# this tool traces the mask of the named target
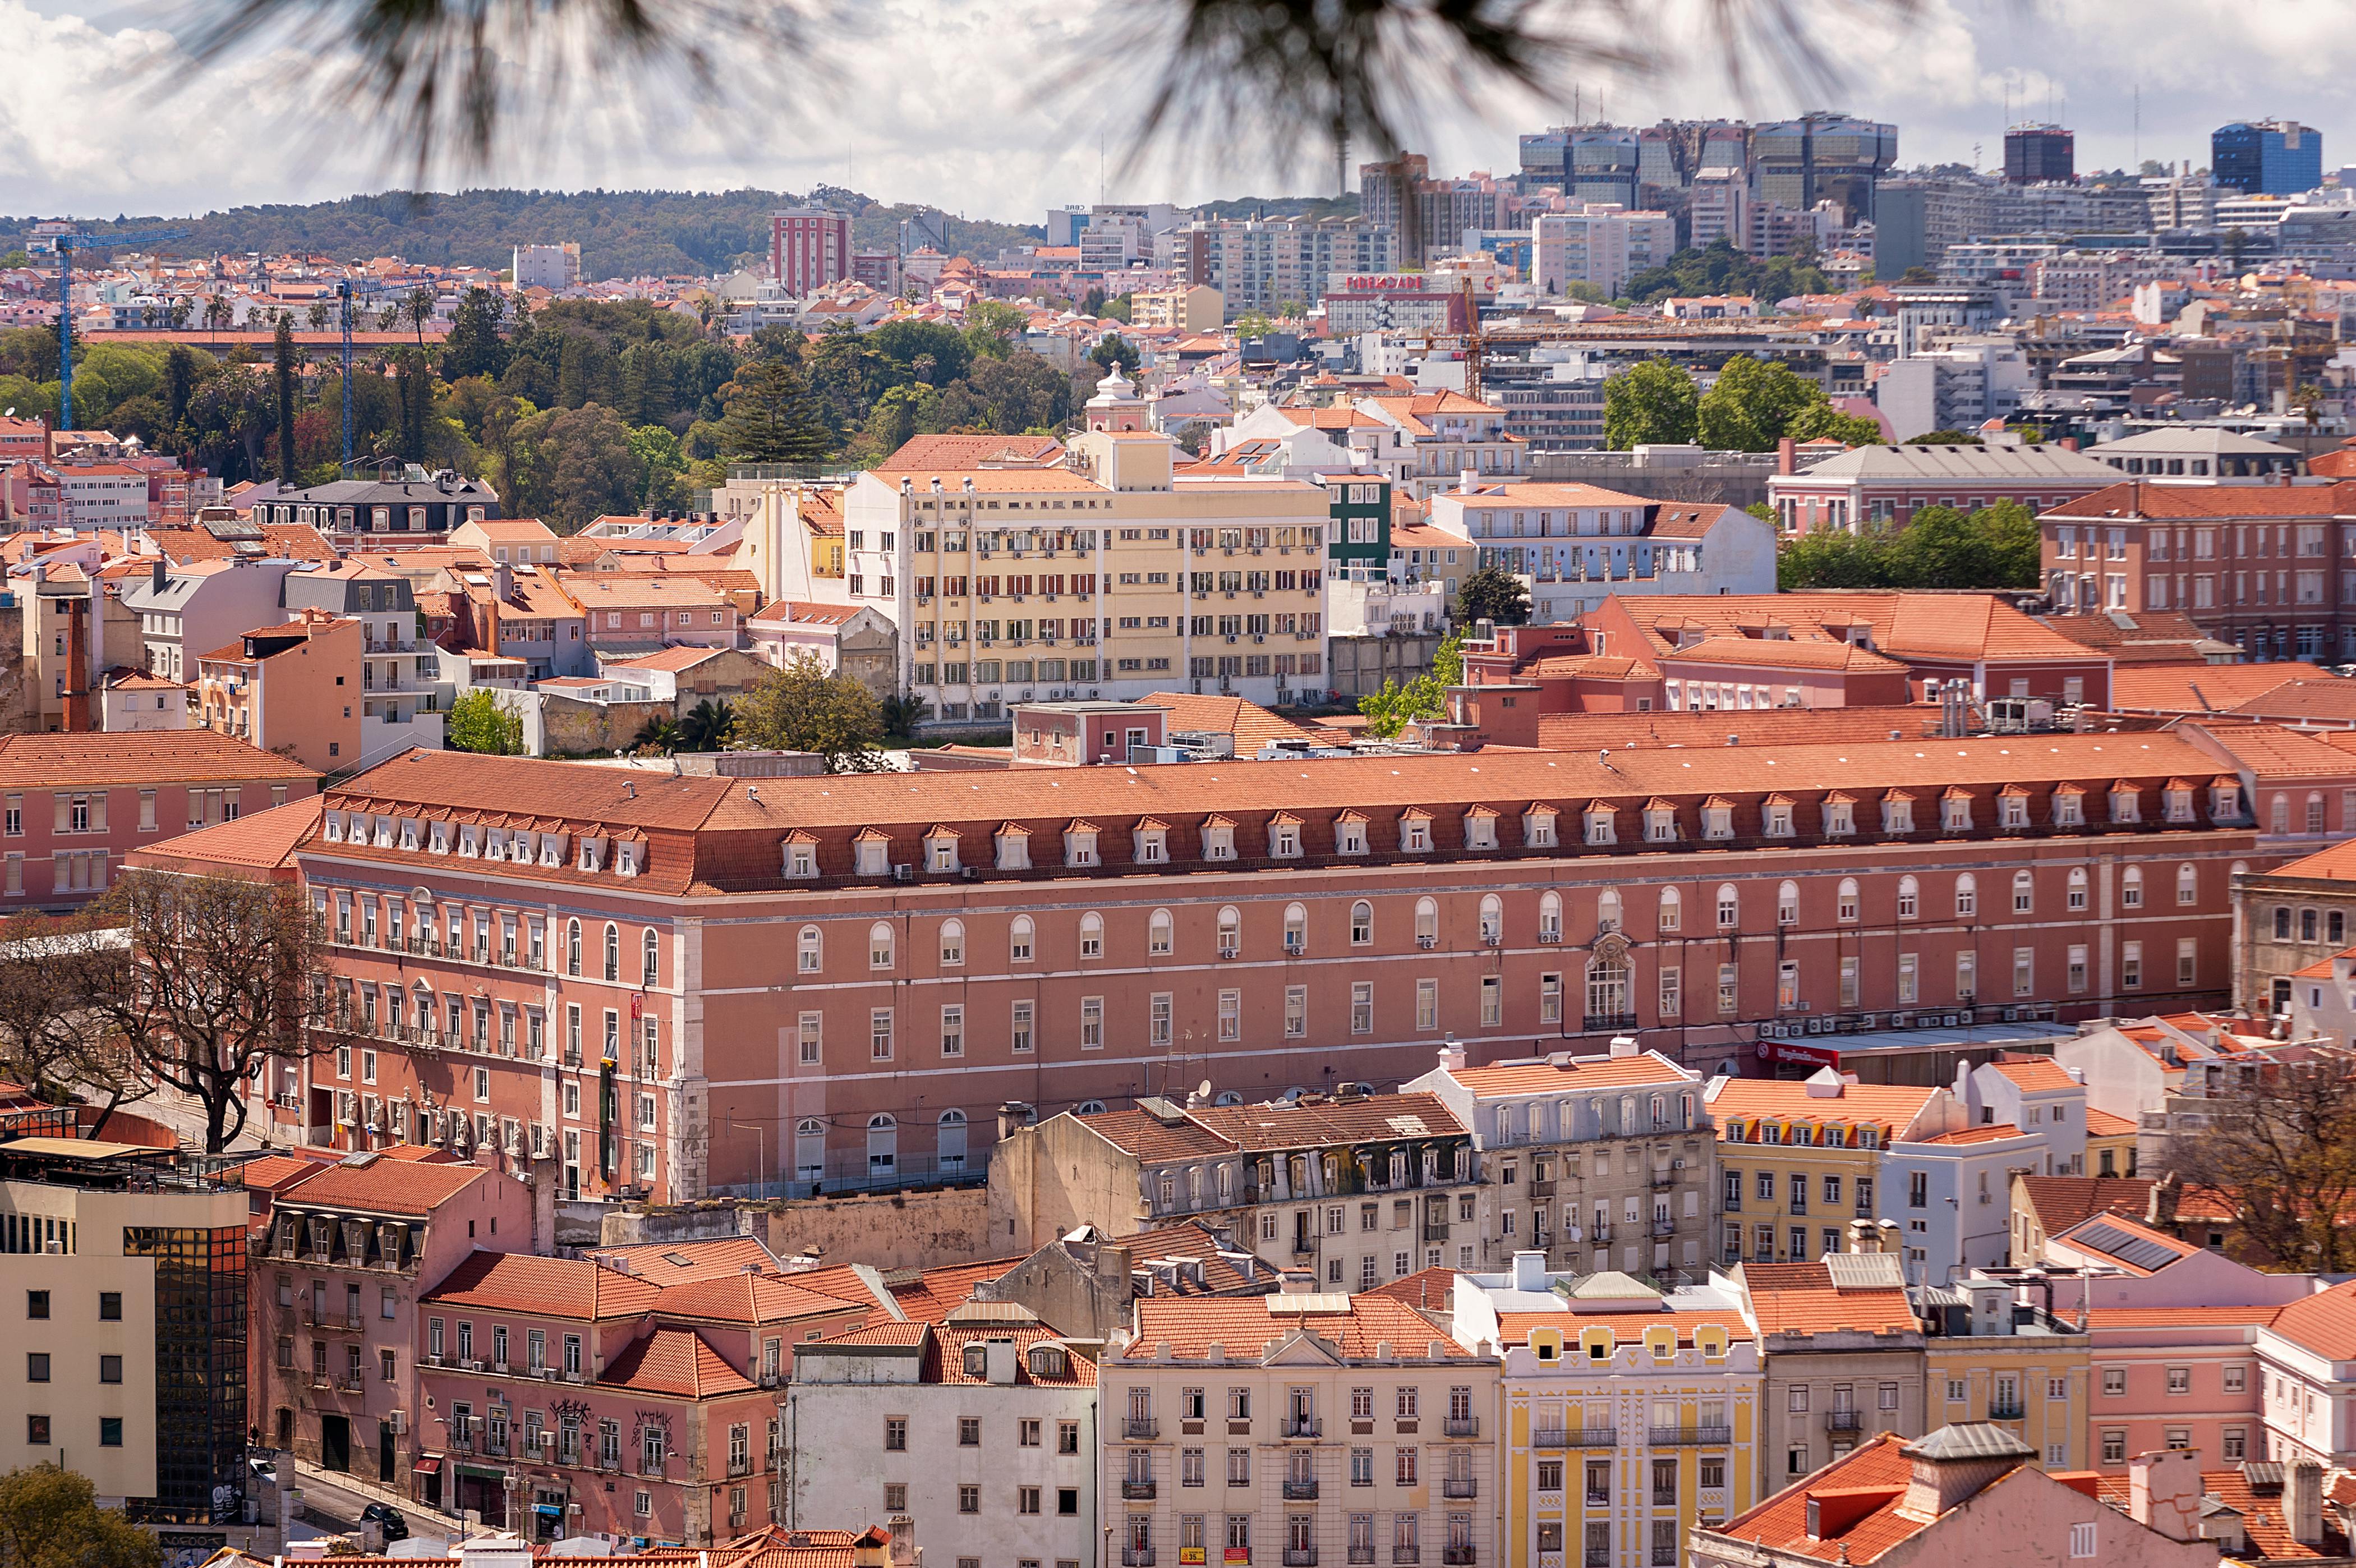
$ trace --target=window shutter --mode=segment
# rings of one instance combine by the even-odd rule
[[[71,796],[63,792],[53,795],[54,817],[53,831],[59,833],[69,832],[70,825]]]
[[[93,832],[102,832],[107,830],[107,807],[109,797],[107,791],[100,790],[91,794],[91,827]]]
[[[52,892],[59,892],[70,890],[70,857],[68,854],[59,853],[52,857]]]

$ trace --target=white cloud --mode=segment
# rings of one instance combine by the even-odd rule
[[[1105,58],[1103,24],[1121,0],[873,0],[851,9],[814,97],[805,78],[743,61],[732,70],[727,104],[698,113],[673,81],[606,84],[561,114],[530,121],[528,142],[467,183],[715,188],[746,184],[790,189],[844,179],[885,199],[927,201],[972,214],[1033,221],[1046,206],[1096,197],[1101,145],[1116,199],[1179,199],[1330,188],[1331,156],[1303,148],[1285,178],[1257,156],[1250,125],[1177,125],[1143,174],[1120,177],[1121,137],[1160,61]],[[1675,0],[1645,23],[1676,63],[1652,79],[1565,80],[1558,105],[1491,91],[1481,104],[1438,104],[1428,137],[1437,166],[1513,168],[1515,133],[1566,119],[1574,88],[1582,109],[1624,122],[1711,114],[1775,117],[1822,101],[1899,124],[1903,161],[1997,160],[2005,116],[2043,118],[2050,101],[2077,131],[2081,167],[2126,163],[2132,155],[2205,160],[2209,129],[2241,115],[2295,115],[2324,131],[2328,155],[2356,160],[2337,10],[2265,3],[2220,16],[2211,0],[1924,0],[1902,25],[1874,0],[1845,0],[1813,11],[1838,83],[1829,91],[1751,73],[1742,97],[1730,91],[1701,0]],[[16,92],[0,102],[0,205],[13,211],[101,217],[324,198],[407,182],[408,164],[366,134],[364,114],[327,96],[330,74],[283,52],[198,70],[161,29],[101,23],[92,0],[0,0],[0,36],[11,39]],[[2136,84],[2142,84],[2141,136],[2133,128]]]

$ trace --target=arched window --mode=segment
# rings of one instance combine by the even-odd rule
[[[608,982],[618,982],[620,972],[620,944],[617,926],[608,922],[604,929],[603,953],[604,979]]]
[[[1539,907],[1537,932],[1541,943],[1558,943],[1561,939],[1562,918],[1562,902],[1558,894],[1550,890],[1542,895]],[[1606,894],[1612,900],[1612,914],[1616,922],[1618,913],[1616,895]]]
[[[1351,928],[1351,942],[1353,946],[1367,946],[1373,943],[1374,917],[1371,903],[1363,899],[1353,903],[1350,915]]]
[[[890,970],[894,965],[894,958],[893,928],[886,922],[877,921],[871,926],[869,940],[871,970]]]
[[[965,947],[965,929],[960,920],[952,918],[944,922],[939,930],[939,963],[945,967],[956,967],[963,964]]]
[[[1629,1014],[1629,968],[1623,959],[1614,956],[1599,956],[1590,961],[1587,970],[1586,1023],[1589,1028],[1618,1027]]]
[[[1657,924],[1660,931],[1668,932],[1679,930],[1681,923],[1681,899],[1677,888],[1671,886],[1662,888],[1658,908]]]
[[[1080,958],[1088,959],[1102,957],[1104,922],[1100,914],[1092,911],[1083,915],[1079,928]]]
[[[1233,905],[1220,908],[1217,917],[1217,945],[1222,957],[1237,956],[1240,950],[1240,912]]]
[[[1600,934],[1617,932],[1622,926],[1622,906],[1621,897],[1616,889],[1607,888],[1600,892],[1597,902],[1597,929]],[[1544,897],[1549,900],[1555,900],[1557,896],[1550,892]]]
[[[961,1109],[950,1108],[941,1112],[937,1124],[937,1166],[944,1173],[962,1172],[966,1165],[968,1143],[968,1120]]]
[[[1480,940],[1485,945],[1496,945],[1502,942],[1503,906],[1501,898],[1493,894],[1483,896],[1479,906],[1479,919]]]
[[[659,944],[657,929],[648,927],[644,932],[642,943],[643,985],[650,989],[659,983]]]
[[[820,1182],[824,1176],[825,1153],[825,1128],[823,1122],[815,1118],[804,1118],[796,1123],[793,1156],[795,1177],[798,1181]]]
[[[1973,874],[1965,873],[1958,875],[1954,886],[1954,913],[1957,918],[1974,918],[1976,913],[1976,883]]]
[[[1016,916],[1010,925],[1009,946],[1009,961],[1013,963],[1027,963],[1033,961],[1035,928],[1033,919],[1027,916]]]
[[[2068,881],[2067,906],[2071,911],[2085,911],[2089,906],[2090,877],[2084,867],[2076,867],[2070,870]]]
[[[1173,952],[1174,924],[1171,912],[1166,909],[1155,909],[1149,919],[1149,955],[1166,956]]]
[[[2015,873],[2012,881],[2012,911],[2016,914],[2032,913],[2034,902],[2034,878],[2031,873],[2024,869]]]
[[[579,919],[568,920],[566,956],[567,974],[578,978],[582,972],[583,950],[583,934]]]
[[[2140,908],[2143,900],[2143,876],[2139,867],[2128,866],[2122,872],[2121,891],[2121,903],[2124,908]]]
[[[1288,905],[1284,912],[1283,941],[1286,953],[1298,955],[1304,952],[1306,948],[1307,913],[1304,905],[1294,903]]]
[[[818,973],[822,966],[822,937],[819,929],[814,926],[805,926],[798,935],[798,969],[804,973]]]
[[[1859,918],[1859,886],[1854,878],[1843,878],[1837,888],[1837,918],[1843,922],[1856,922]]]
[[[1435,900],[1428,897],[1418,898],[1414,912],[1414,932],[1416,940],[1419,948],[1433,948],[1437,946],[1438,929],[1438,907]]]
[[[1108,1110],[1102,1100],[1089,1099],[1079,1102],[1075,1108],[1075,1113],[1081,1115],[1094,1115],[1102,1114]]]
[[[2190,906],[2198,902],[2198,878],[2196,867],[2189,863],[2179,865],[2177,872],[2176,889],[2177,903],[2180,906]]]
[[[890,1178],[896,1174],[897,1131],[895,1119],[888,1112],[879,1112],[870,1117],[867,1126],[867,1160],[869,1179]]]
[[[2270,806],[2270,831],[2276,834],[2287,834],[2290,827],[2290,809],[2287,795],[2278,792],[2272,796]]]
[[[1778,925],[1792,925],[1797,923],[1799,917],[1799,892],[1795,882],[1787,880],[1780,883],[1777,893],[1777,909],[1776,918]]]
[[[1723,884],[1718,887],[1716,897],[1716,919],[1719,929],[1732,929],[1739,924],[1740,915],[1738,892],[1732,884]]]

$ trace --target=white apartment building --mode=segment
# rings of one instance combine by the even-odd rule
[[[1758,1432],[1762,1376],[1757,1343],[1736,1289],[1724,1282],[1668,1292],[1622,1273],[1561,1275],[1547,1272],[1542,1252],[1516,1253],[1510,1273],[1457,1276],[1451,1299],[1456,1340],[1497,1352],[1500,1360],[1499,1497],[1508,1526],[1496,1560],[1502,1568],[1676,1568],[1688,1529],[1732,1519],[1758,1498],[1756,1466],[1747,1461]]]
[[[1457,488],[1431,493],[1432,526],[1470,538],[1482,565],[1494,565],[1527,579],[1534,621],[1543,625],[1598,608],[1605,596],[1774,593],[1777,549],[1773,526],[1726,503],[1663,502],[1582,484],[1544,482],[1460,483]]]
[[[1440,1316],[1387,1296],[1289,1293],[1254,1298],[1144,1298],[1135,1304],[1135,1335],[1108,1352],[1100,1374],[1107,1406],[1100,1481],[1122,1568],[1205,1564],[1435,1564],[1466,1568],[1495,1563],[1497,1363],[1451,1337]]]
[[[1740,170],[1708,168],[1697,171],[1688,188],[1690,247],[1703,249],[1723,238],[1738,251],[1749,251],[1751,194]]]
[[[1714,1255],[1715,1137],[1700,1098],[1702,1077],[1622,1036],[1628,1044],[1604,1056],[1550,1055],[1471,1067],[1461,1046],[1442,1049],[1440,1067],[1401,1087],[1433,1093],[1472,1132],[1478,1184],[1475,1232],[1481,1270],[1500,1267],[1524,1250],[1540,1252],[1563,1268],[1609,1271],[1615,1257],[1628,1272],[1700,1276]],[[1590,975],[1608,974],[1620,955],[1601,944]]]
[[[781,1410],[790,1528],[881,1526],[930,1543],[930,1561],[946,1568],[1097,1568],[1099,1548],[1097,1460],[1098,1445],[1097,1365],[1017,1305],[968,1302],[939,1324],[893,1321],[830,1340],[797,1344]]]

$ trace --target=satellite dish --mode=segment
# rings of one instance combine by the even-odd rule
[[[1207,1098],[1213,1092],[1213,1085],[1211,1080],[1206,1078],[1200,1082],[1195,1092],[1199,1096]]]

